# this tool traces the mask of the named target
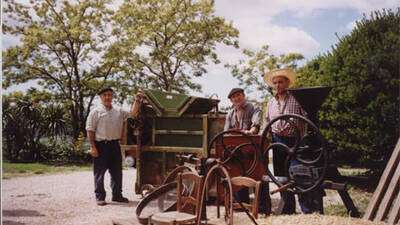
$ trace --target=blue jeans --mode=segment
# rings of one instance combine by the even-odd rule
[[[318,188],[317,190],[301,194],[298,195],[299,199],[299,204],[302,212],[306,214],[316,212],[323,213],[323,207],[322,200],[323,192],[322,188]],[[285,163],[287,155],[284,151],[277,149],[273,149],[273,160],[274,176],[287,176],[286,172],[289,168],[285,168]],[[282,210],[282,214],[291,214],[295,213],[295,198],[293,192],[281,192],[281,197],[284,201],[284,205]],[[295,137],[285,137],[274,134],[273,133],[272,138],[273,143],[282,143],[292,148],[295,143]],[[301,163],[293,158],[289,163],[289,167],[294,166]]]

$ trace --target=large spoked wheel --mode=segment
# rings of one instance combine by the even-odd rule
[[[233,162],[241,167],[241,176],[247,176],[253,173],[257,165],[257,161],[260,157],[261,153],[259,146],[252,140],[250,136],[241,131],[237,130],[229,130],[225,131],[219,133],[213,138],[209,144],[207,150],[207,154],[209,158],[211,154],[211,149],[218,145],[222,146],[223,150],[222,158],[220,158],[223,165],[229,162]],[[229,135],[236,135],[240,137],[244,137],[246,141],[245,142],[235,146],[227,144],[224,140],[224,137]],[[243,159],[246,158],[249,153],[246,149],[251,149],[254,151],[251,157],[250,166],[243,165]]]
[[[313,122],[302,116],[294,114],[286,114],[276,118],[269,122],[263,131],[261,141],[261,145],[263,149],[264,159],[268,159],[270,150],[280,151],[286,154],[286,158],[284,162],[285,168],[285,176],[289,179],[283,183],[281,179],[277,179],[266,166],[266,172],[271,179],[278,187],[278,189],[291,191],[295,193],[304,193],[314,190],[320,186],[324,179],[328,163],[327,144],[319,130]],[[291,147],[279,142],[269,144],[272,132],[272,126],[277,123],[282,123],[292,127],[294,136],[294,143]]]

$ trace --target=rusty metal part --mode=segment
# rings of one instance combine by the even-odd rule
[[[260,148],[250,137],[250,136],[241,131],[237,130],[230,130],[221,132],[214,137],[210,142],[207,149],[207,155],[210,156],[211,154],[211,150],[216,144],[220,144],[223,148],[223,154],[221,158],[222,164],[225,164],[230,161],[234,161],[238,163],[241,167],[242,171],[241,175],[246,176],[254,172],[258,161],[261,155]],[[246,167],[242,163],[241,158],[241,154],[242,150],[247,146],[251,146],[254,151],[251,160],[251,164],[247,170],[243,169]],[[224,136],[228,135],[238,135],[245,138],[246,142],[236,146],[231,146],[227,145],[224,141]]]
[[[285,184],[274,190],[269,193],[272,195],[276,193],[285,191],[289,188],[295,184],[292,182],[288,182],[290,183]]]
[[[200,158],[196,157],[196,155],[194,154],[176,154],[176,158],[179,160],[179,164],[183,165],[184,163],[199,164],[201,160]]]

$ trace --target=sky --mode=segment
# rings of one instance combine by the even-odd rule
[[[212,64],[207,66],[208,73],[194,80],[202,85],[202,93],[191,92],[192,95],[201,96],[209,96],[215,93],[221,100],[221,106],[229,106],[229,101],[226,97],[232,87],[237,87],[239,83],[224,66],[227,63],[234,63],[243,58],[240,48],[247,48],[255,50],[267,44],[273,54],[282,54],[293,52],[304,54],[305,58],[300,64],[304,64],[318,55],[329,51],[334,44],[338,42],[337,36],[341,37],[350,33],[354,26],[356,21],[361,19],[364,14],[368,15],[373,11],[385,8],[393,8],[400,7],[399,1],[393,0],[215,0],[215,14],[223,17],[232,23],[239,31],[239,41],[240,49],[229,47],[218,45],[216,51],[222,63],[216,65]],[[15,38],[2,36],[2,50],[19,42]],[[11,87],[6,92],[27,89],[32,83],[24,85]],[[247,95],[251,99],[259,99],[259,93],[254,92]]]

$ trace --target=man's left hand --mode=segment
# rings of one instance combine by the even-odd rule
[[[244,130],[243,132],[247,135],[252,135],[253,134],[252,131],[248,130]]]

